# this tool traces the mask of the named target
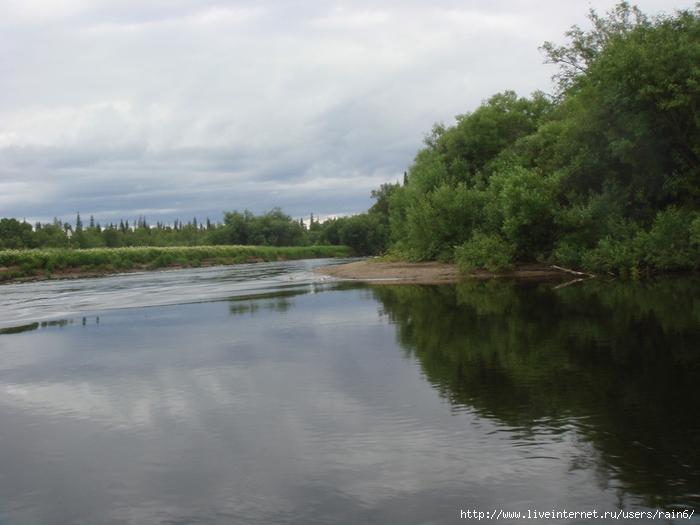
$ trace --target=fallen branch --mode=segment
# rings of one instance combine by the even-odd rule
[[[597,277],[595,275],[583,272],[576,271],[554,265],[551,266],[554,268],[574,275],[581,276],[586,276],[589,278],[593,278]]]

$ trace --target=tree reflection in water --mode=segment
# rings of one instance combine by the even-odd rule
[[[405,286],[374,286],[374,296],[383,306],[383,313],[396,325],[399,344],[419,361],[426,378],[457,410],[468,409],[534,436],[544,425],[550,433],[575,429],[579,439],[591,442],[601,454],[598,467],[603,484],[614,480],[626,496],[641,498],[648,507],[681,508],[700,507],[700,397],[697,393],[700,371],[700,280],[693,277],[663,279],[645,283],[605,282],[594,280],[555,290],[548,284],[504,282],[467,282],[454,286],[427,287]],[[582,467],[574,460],[571,469]]]

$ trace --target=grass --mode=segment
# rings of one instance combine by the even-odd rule
[[[79,250],[57,249],[23,250],[0,250],[0,281],[42,275],[49,278],[52,274],[76,271],[106,273],[125,271],[136,269],[154,269],[168,267],[190,267],[233,264],[253,262],[335,257],[348,257],[352,252],[351,248],[340,246],[283,247],[252,246],[196,246],[192,247],[145,247],[99,248]]]

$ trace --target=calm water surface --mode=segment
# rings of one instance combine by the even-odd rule
[[[0,524],[436,524],[473,522],[461,512],[595,511],[696,512],[691,518],[620,519],[617,523],[700,523],[700,280],[677,278],[642,284],[591,281],[557,289],[554,284],[470,283],[448,286],[366,286],[321,278],[308,271],[329,261],[304,261],[149,273],[1,286],[0,295]],[[538,520],[500,520],[510,523],[591,523],[586,519]]]

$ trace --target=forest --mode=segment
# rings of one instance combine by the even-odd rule
[[[700,261],[700,54],[700,7],[651,18],[624,1],[603,17],[590,10],[591,29],[571,28],[565,46],[547,42],[541,48],[547,62],[558,65],[555,94],[535,93],[526,99],[509,90],[492,96],[473,112],[457,116],[455,126],[435,125],[409,169],[403,186],[393,191],[389,201],[392,253],[410,260],[455,261],[465,272],[484,267],[495,271],[512,267],[516,261],[541,261],[594,272],[635,275],[660,271],[695,269]]]
[[[79,213],[74,226],[56,219],[53,223],[32,225],[12,219],[0,219],[0,249],[64,247],[82,248],[148,246],[242,245],[285,246],[345,245],[362,255],[382,253],[405,260],[455,262],[465,273],[481,268],[497,271],[512,268],[516,262],[543,262],[591,272],[634,276],[666,271],[698,269],[700,259],[700,7],[651,17],[624,1],[604,16],[589,11],[590,29],[572,27],[563,46],[546,41],[540,49],[548,63],[558,66],[553,93],[536,92],[524,98],[509,90],[491,96],[473,111],[456,116],[455,125],[434,124],[400,183],[387,183],[371,193],[376,202],[366,213],[319,222],[312,217],[308,226],[276,208],[257,217],[248,211],[225,212],[221,222],[158,224],[152,228],[142,216],[133,223],[83,225]]]

